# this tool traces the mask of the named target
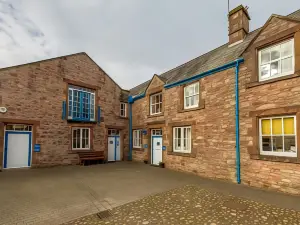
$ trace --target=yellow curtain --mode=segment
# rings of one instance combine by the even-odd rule
[[[294,118],[292,117],[290,118],[285,118],[283,119],[284,123],[284,134],[295,134],[294,127]]]
[[[275,135],[282,134],[282,119],[280,118],[276,119],[272,119],[272,134]]]
[[[265,120],[261,120],[262,132],[263,135],[270,135],[271,133],[270,120],[268,119],[263,119]]]

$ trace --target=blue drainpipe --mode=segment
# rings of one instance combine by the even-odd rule
[[[240,164],[240,143],[239,118],[239,77],[239,64],[243,62],[245,60],[241,59],[237,59],[239,60],[236,60],[235,71],[235,100],[236,104],[235,111],[235,116],[236,134],[236,175],[237,183],[239,184],[241,183]]]
[[[132,107],[133,99],[130,95],[128,99],[129,109],[129,150],[128,161],[132,161],[132,150],[133,146],[132,139]]]
[[[137,100],[145,97],[145,93],[143,93],[141,94],[133,97],[131,96],[128,97],[129,109],[129,151],[128,160],[131,161],[132,161],[132,152],[133,146],[132,129],[132,104]]]

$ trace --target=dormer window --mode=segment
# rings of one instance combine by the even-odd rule
[[[292,74],[294,73],[294,38],[289,40],[281,43],[261,50],[259,52],[259,81],[262,81],[271,79]]]

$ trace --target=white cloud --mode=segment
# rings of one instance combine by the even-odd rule
[[[51,56],[55,55],[56,49],[56,45],[48,40],[47,39],[44,34],[31,20],[24,16],[24,14],[8,1],[0,1],[0,66],[5,67],[39,60],[51,57]]]

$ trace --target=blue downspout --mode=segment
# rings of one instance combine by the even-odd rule
[[[128,161],[132,161],[132,150],[133,146],[132,139],[133,141],[132,136],[132,107],[133,99],[130,95],[128,99],[129,109],[129,150]]]
[[[239,64],[243,62],[245,60],[241,59],[237,59],[239,60],[236,60],[235,71],[235,99],[236,105],[235,110],[236,136],[236,175],[237,183],[239,184],[241,183],[240,164],[240,139],[239,120],[239,78]]]

